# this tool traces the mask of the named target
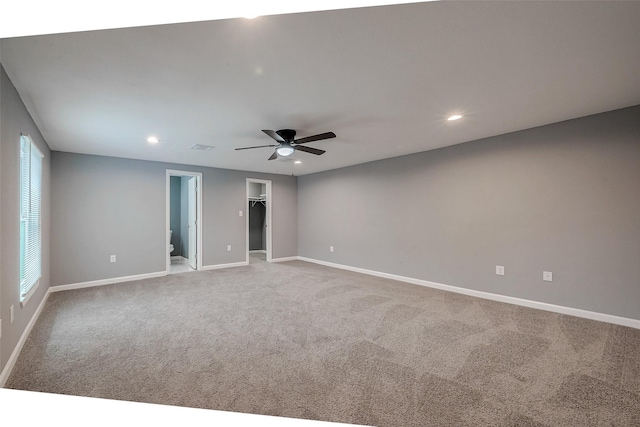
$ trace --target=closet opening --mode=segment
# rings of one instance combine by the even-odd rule
[[[167,170],[166,181],[167,188],[166,201],[166,274],[184,273],[202,269],[202,174],[188,171]]]
[[[253,264],[263,262],[271,262],[272,258],[271,207],[271,181],[247,178],[247,203],[246,230],[247,264]]]

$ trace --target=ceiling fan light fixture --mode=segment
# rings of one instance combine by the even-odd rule
[[[277,148],[276,151],[280,156],[284,156],[284,157],[292,155],[294,151],[294,148],[289,145],[284,145],[283,143],[283,145]]]

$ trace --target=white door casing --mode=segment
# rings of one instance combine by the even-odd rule
[[[255,183],[266,184],[266,215],[265,219],[266,235],[266,262],[272,262],[272,181],[259,179],[247,178],[246,181],[246,190],[245,205],[248,212],[245,216],[246,252],[246,263],[249,264],[249,225],[248,198],[250,194],[250,184]]]
[[[203,227],[202,202],[203,176],[201,172],[197,172],[166,169],[166,176],[166,246],[165,250],[166,266],[166,274],[170,273],[171,260],[169,251],[170,235],[170,176],[193,177],[194,184],[197,186],[196,197],[193,198],[195,205],[195,216],[197,220],[197,226],[194,230],[196,238],[188,240],[194,240],[195,248],[192,253],[198,255],[193,268],[201,270],[203,266],[202,248],[203,242],[202,233]]]
[[[188,256],[188,263],[192,268],[197,269],[197,232],[198,223],[197,212],[197,182],[195,177],[193,177],[188,180]]]

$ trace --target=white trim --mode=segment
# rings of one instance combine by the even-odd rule
[[[49,288],[45,294],[40,304],[34,313],[31,319],[27,325],[15,347],[0,376],[0,388],[4,387],[13,369],[26,340],[38,319],[51,292],[51,288]]]
[[[196,178],[197,188],[197,233],[196,237],[197,241],[197,247],[196,251],[197,255],[196,269],[201,270],[203,265],[202,238],[202,234],[204,218],[202,213],[203,187],[203,174],[200,172],[166,169],[166,185],[165,196],[166,200],[165,204],[166,240],[166,253],[165,257],[166,269],[165,273],[170,274],[171,256],[168,250],[170,241],[170,176],[188,176]]]
[[[77,289],[100,286],[139,280],[161,277],[168,275],[165,271],[135,275],[90,281],[71,284],[51,286],[49,289],[50,292],[56,292]]]
[[[293,256],[291,257],[284,257],[270,260],[274,263],[281,262],[285,262],[299,260],[300,258],[301,257]]]
[[[202,270],[213,270],[229,268],[236,267],[247,266],[248,262],[243,261],[243,262],[230,263],[226,264],[208,265],[202,267]]]
[[[507,296],[481,291],[469,289],[418,279],[349,266],[314,259],[298,256],[299,260],[335,268],[342,269],[383,278],[394,280],[466,295],[501,302],[573,316],[609,323],[640,329],[640,320],[628,318],[585,310]]]
[[[34,286],[32,286],[25,296],[20,301],[20,308],[24,308],[31,297],[36,291],[39,287],[42,281],[42,277],[40,277]]]
[[[272,181],[252,178],[246,178],[246,188],[245,203],[247,203],[250,192],[250,183],[266,184],[266,216],[265,220],[266,226],[266,262],[272,262],[272,242],[273,238],[272,233],[272,206],[273,202],[272,195]],[[246,263],[249,264],[249,212],[248,205],[245,205],[245,211],[246,213],[245,218],[246,251]]]
[[[266,254],[266,250],[250,250],[249,253],[262,253]]]

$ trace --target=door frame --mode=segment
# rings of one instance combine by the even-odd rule
[[[170,274],[170,253],[168,252],[170,241],[170,176],[181,176],[195,177],[197,189],[196,192],[196,201],[197,205],[196,214],[196,223],[197,227],[196,234],[196,270],[202,270],[203,264],[203,255],[202,248],[203,244],[202,235],[202,231],[204,223],[204,219],[202,213],[202,205],[203,181],[201,172],[186,171],[180,170],[166,169],[166,211],[165,215],[166,221],[165,231],[166,235],[165,242],[165,252],[166,274]]]
[[[188,193],[187,202],[187,212],[188,220],[187,218],[188,240],[188,256],[187,260],[188,264],[191,268],[197,269],[197,262],[198,256],[197,243],[199,240],[197,236],[198,226],[198,214],[197,210],[198,202],[197,202],[198,186],[197,177],[190,177],[187,181],[187,189]],[[191,222],[192,218],[195,228],[195,233],[192,232],[191,227]],[[192,235],[193,233],[195,242],[192,242]]]
[[[246,206],[246,226],[245,230],[246,240],[246,263],[249,264],[249,258],[250,260],[249,251],[250,247],[249,242],[249,215],[248,200],[250,192],[250,184],[253,183],[266,184],[266,195],[267,193],[265,222],[266,226],[266,262],[272,262],[272,181],[252,178],[246,178],[246,194],[245,198]]]

